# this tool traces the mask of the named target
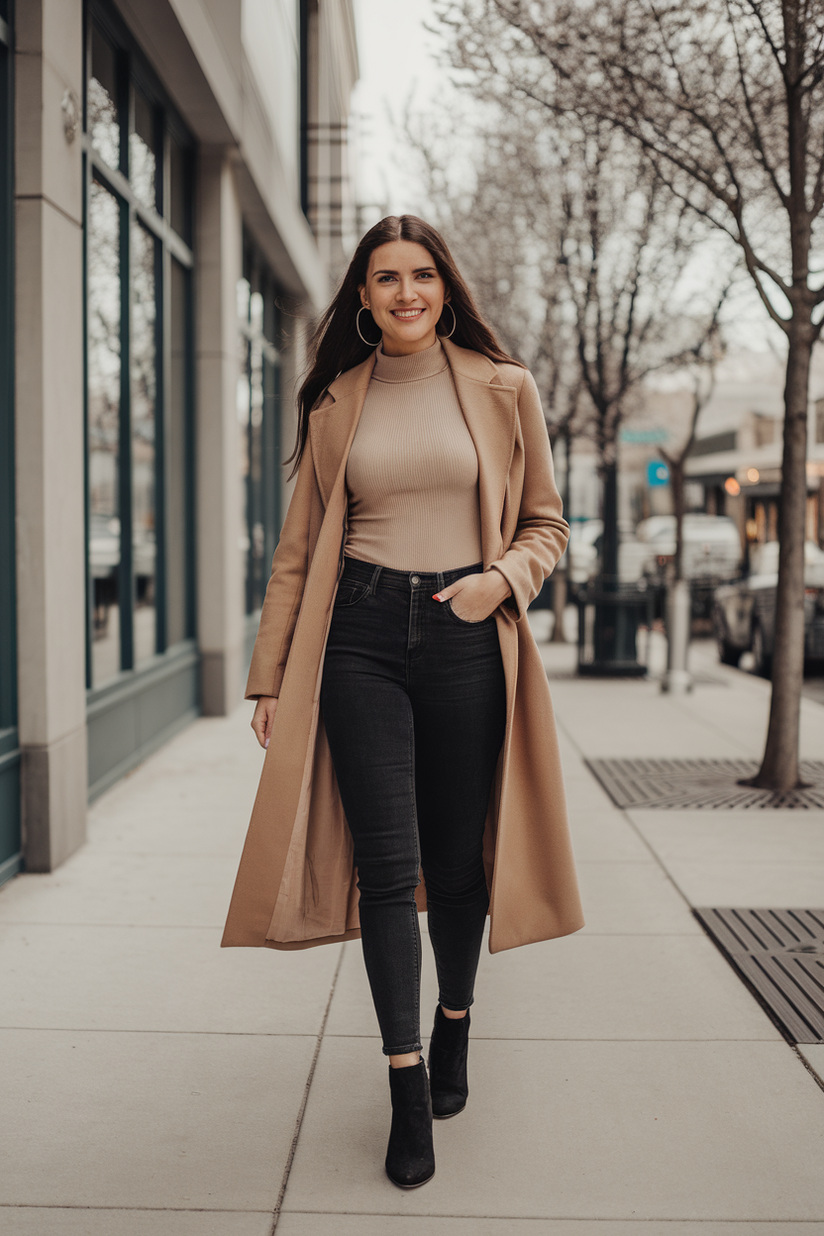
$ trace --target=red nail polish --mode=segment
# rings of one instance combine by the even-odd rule
[[[433,594],[432,600],[433,599],[440,602],[441,598],[439,594]]]

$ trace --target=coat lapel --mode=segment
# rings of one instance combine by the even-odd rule
[[[347,458],[364,403],[375,359],[374,353],[361,364],[343,374],[330,385],[327,396],[334,402],[325,402],[310,414],[309,427],[315,471],[324,507],[328,508],[333,490]]]
[[[485,567],[502,555],[501,527],[507,482],[514,450],[517,415],[517,388],[503,385],[496,364],[481,354],[458,347],[447,340],[443,341],[461,407],[476,449],[479,466],[479,493],[483,558]]]

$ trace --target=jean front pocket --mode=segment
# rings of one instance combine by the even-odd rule
[[[474,621],[465,619],[459,616],[455,611],[452,604],[452,599],[446,600],[446,607],[448,612],[456,623],[462,626],[473,627],[478,627],[494,621],[494,612],[483,619]]]
[[[360,582],[344,581],[339,586],[334,602],[335,608],[348,608],[355,605],[365,597],[369,591],[369,585]]]

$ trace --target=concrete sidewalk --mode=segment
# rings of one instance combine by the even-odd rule
[[[0,892],[0,952],[4,973],[0,1041],[4,1065],[0,1213],[2,1236],[269,1236],[277,1219],[277,1236],[594,1236],[824,1233],[824,1094],[811,1068],[824,1078],[824,1047],[789,1047],[697,924],[690,905],[821,905],[824,901],[824,812],[626,812],[615,808],[581,761],[596,756],[756,757],[763,746],[768,685],[694,654],[709,678],[684,700],[662,696],[653,682],[578,681],[569,647],[543,646],[557,711],[588,926],[576,936],[482,959],[473,1024],[470,1105],[458,1119],[436,1124],[437,1176],[423,1189],[402,1194],[382,1174],[388,1119],[386,1072],[357,942],[294,954],[217,948],[262,759],[248,728],[248,704],[227,720],[199,720],[93,806],[89,844],[53,876],[21,876]],[[819,758],[824,750],[824,706],[806,699],[803,708],[804,753]],[[436,1001],[433,964],[426,950],[423,1009],[427,1027]]]

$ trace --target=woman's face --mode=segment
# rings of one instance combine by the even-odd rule
[[[360,287],[361,303],[368,308],[381,331],[384,353],[393,356],[407,355],[431,347],[436,341],[436,326],[444,305],[449,299],[445,285],[428,250],[418,243],[398,239],[380,246],[371,253],[365,285]]]

